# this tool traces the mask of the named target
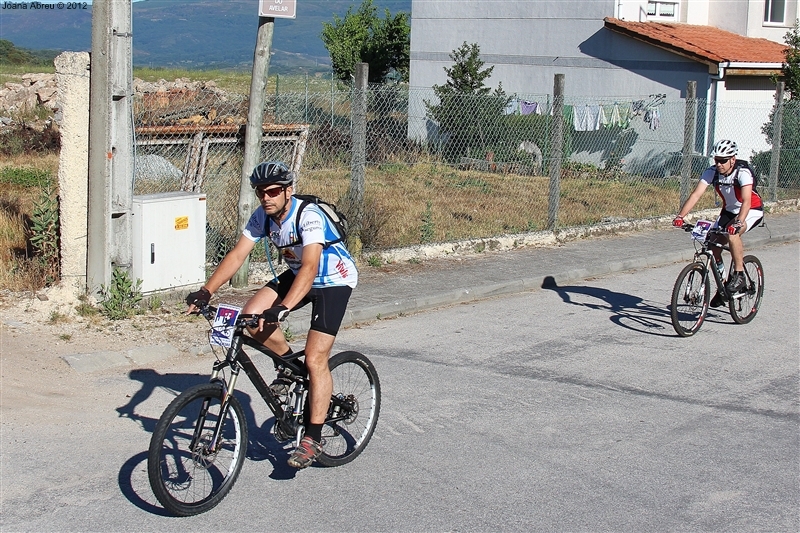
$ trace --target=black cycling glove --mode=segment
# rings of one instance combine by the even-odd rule
[[[280,304],[276,306],[265,310],[261,315],[264,321],[268,323],[275,323],[283,321],[287,317],[289,313],[289,309],[285,306]]]
[[[186,298],[187,305],[194,305],[198,307],[207,306],[212,296],[210,292],[204,287],[201,287],[198,291],[190,293]]]

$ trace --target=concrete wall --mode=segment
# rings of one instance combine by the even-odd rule
[[[61,241],[61,272],[62,284],[84,291],[86,284],[87,238],[88,154],[89,138],[89,73],[90,57],[87,52],[64,52],[55,59],[56,79],[58,89],[59,125],[61,136],[61,145],[58,176],[59,184]]]

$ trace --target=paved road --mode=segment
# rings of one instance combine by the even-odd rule
[[[63,411],[24,421],[5,413],[2,436],[2,531],[173,531],[178,530],[275,531],[800,531],[800,435],[799,342],[800,244],[791,242],[752,249],[764,263],[767,287],[761,312],[749,326],[734,325],[726,314],[715,310],[696,337],[679,339],[672,330],[666,306],[681,263],[617,273],[510,296],[465,303],[342,331],[337,348],[362,350],[374,360],[383,381],[383,409],[375,437],[363,455],[349,465],[334,469],[313,468],[297,473],[283,466],[288,453],[268,439],[265,409],[250,400],[256,397],[251,387],[243,387],[242,397],[252,419],[251,443],[243,473],[229,497],[208,514],[186,520],[162,516],[146,483],[145,451],[156,419],[175,391],[206,379],[210,358],[173,358],[139,370],[114,369],[85,374],[85,390],[63,393]]]

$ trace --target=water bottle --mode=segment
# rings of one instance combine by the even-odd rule
[[[720,262],[715,262],[715,266],[717,271],[719,275],[720,280],[724,281],[725,277],[725,266],[723,261],[718,261]]]

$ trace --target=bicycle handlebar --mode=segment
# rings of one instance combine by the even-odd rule
[[[239,314],[237,317],[235,326],[240,327],[257,328],[259,320],[262,318],[261,314]],[[196,310],[190,314],[197,314],[201,315],[209,321],[213,321],[216,315],[217,307],[199,302],[200,305],[196,305]],[[277,322],[265,322],[265,325],[272,324],[280,324]]]
[[[712,233],[716,234],[727,235],[727,231],[719,227],[709,229],[707,233]],[[685,232],[690,232],[695,228],[695,224],[688,223],[684,223],[681,227]]]

